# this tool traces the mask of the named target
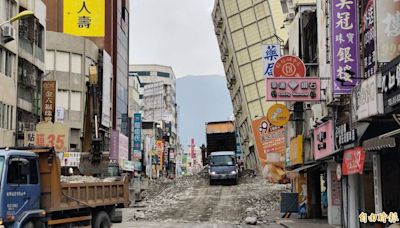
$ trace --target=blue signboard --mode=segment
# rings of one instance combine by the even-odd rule
[[[132,127],[133,126],[132,148],[133,150],[133,160],[137,160],[141,159],[142,142],[142,118],[141,113],[135,113],[134,115]]]

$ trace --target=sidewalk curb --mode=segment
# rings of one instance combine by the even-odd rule
[[[286,228],[290,228],[290,226],[288,226],[288,225],[283,223],[279,221],[276,221],[276,224],[280,225]]]

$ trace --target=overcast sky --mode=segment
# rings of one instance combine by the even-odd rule
[[[214,0],[131,0],[130,3],[130,64],[143,64],[141,63],[168,65],[172,67],[177,78],[188,75],[206,75],[213,74],[224,75],[223,66],[220,57],[217,40],[214,31],[211,14],[214,4]]]

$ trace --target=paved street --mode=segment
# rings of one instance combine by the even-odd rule
[[[255,225],[241,225],[223,224],[199,223],[201,224],[195,223],[184,223],[164,222],[128,222],[130,223],[114,224],[113,227],[118,228],[172,228],[247,228],[254,227],[275,228],[282,228],[283,226],[277,224],[261,225],[253,226]]]

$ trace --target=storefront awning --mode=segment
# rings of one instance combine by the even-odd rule
[[[313,164],[302,166],[293,170],[289,171],[289,173],[296,173],[302,171],[304,171],[311,168],[316,166],[320,164],[319,163],[315,163]]]
[[[383,149],[392,148],[396,147],[396,139],[392,137],[382,138],[376,137],[371,139],[365,140],[362,144],[362,145],[365,151],[375,151]]]

